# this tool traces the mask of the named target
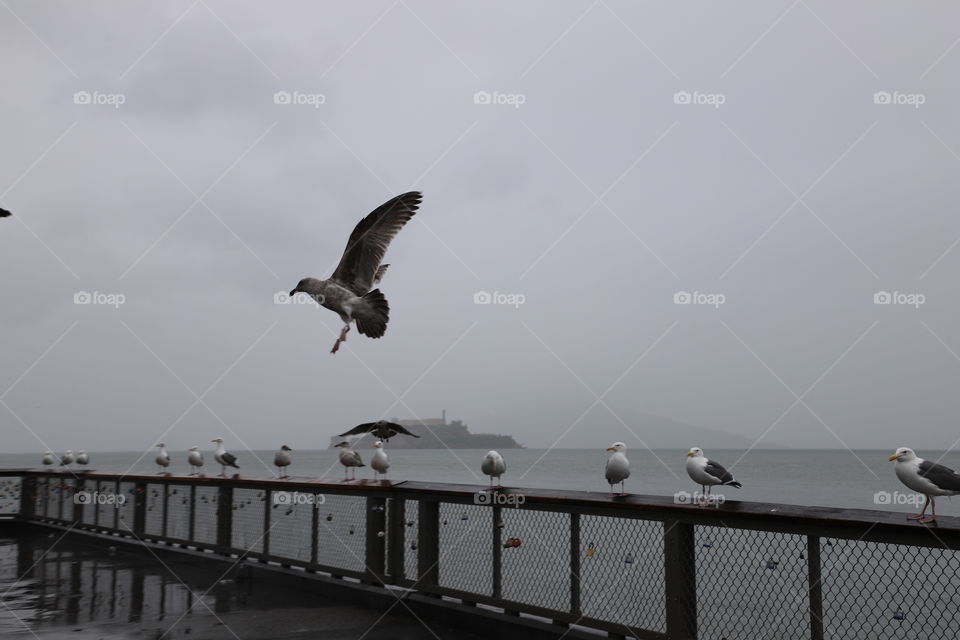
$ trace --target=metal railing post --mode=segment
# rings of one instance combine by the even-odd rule
[[[387,563],[390,583],[395,583],[405,577],[404,573],[405,569],[404,564],[406,543],[405,542],[405,500],[401,498],[391,498],[389,502],[388,521],[388,531],[387,535],[389,543]]]
[[[21,478],[21,490],[19,512],[17,518],[21,520],[28,520],[33,518],[35,510],[37,491],[37,478],[33,475],[29,475]]]
[[[145,482],[136,482],[134,486],[134,509],[133,526],[132,530],[134,535],[139,538],[143,537],[145,530],[147,499],[147,486]]]
[[[232,546],[232,520],[233,488],[228,486],[222,486],[218,488],[217,509],[217,526],[216,545],[218,553],[229,554]]]
[[[572,615],[581,615],[580,588],[580,513],[570,513],[570,611]]]
[[[417,581],[420,586],[436,586],[439,582],[439,504],[437,500],[423,499],[419,501],[418,516],[418,562]]]
[[[191,484],[189,488],[189,510],[188,523],[187,540],[194,544],[195,541],[195,526],[196,504],[196,484]]]
[[[164,538],[168,537],[168,513],[170,493],[169,488],[170,487],[169,483],[163,483],[163,497],[162,510],[161,523],[160,536]]]
[[[822,592],[820,552],[820,538],[816,536],[807,536],[807,555],[809,594],[809,605],[811,636],[812,640],[824,640]]]
[[[80,493],[85,491],[85,479],[81,476],[76,479],[72,496],[73,503],[72,520],[75,526],[82,524],[85,509],[88,505],[86,505],[82,502],[78,501],[77,497]],[[89,505],[92,509],[94,505]]]
[[[666,611],[666,624],[667,636],[672,640],[696,640],[697,636],[696,571],[694,551],[695,547],[694,526],[674,519],[666,519],[663,523]]]
[[[270,538],[271,518],[273,502],[273,489],[266,489],[264,492],[264,509],[262,539],[262,556],[264,559],[270,555]]]
[[[386,499],[382,497],[367,497],[366,502],[367,511],[366,524],[366,572],[373,583],[383,583],[385,570],[386,514]]]

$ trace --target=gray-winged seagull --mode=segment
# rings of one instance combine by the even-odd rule
[[[280,477],[288,477],[287,469],[292,462],[292,458],[290,454],[292,450],[291,448],[284,444],[275,455],[274,460],[274,464],[280,472]]]
[[[481,465],[481,471],[490,478],[490,487],[496,489],[502,489],[501,481],[501,477],[506,470],[506,465],[504,460],[500,453],[494,450],[487,452]],[[493,487],[493,479],[495,476],[497,480],[497,485]]]
[[[379,338],[384,335],[389,318],[389,304],[379,289],[372,289],[380,280],[389,265],[381,264],[390,242],[418,210],[422,197],[420,192],[412,191],[391,199],[371,212],[357,224],[350,236],[346,247],[338,265],[329,279],[303,278],[290,293],[291,298],[299,292],[307,293],[322,306],[338,313],[344,325],[331,351],[336,354],[341,342],[345,341],[351,322],[356,321],[358,332],[372,338]]]
[[[926,499],[922,511],[918,514],[907,515],[907,519],[918,520],[922,523],[928,523],[936,521],[935,504],[935,496],[950,496],[960,494],[960,474],[945,466],[918,457],[912,449],[905,447],[900,447],[888,459],[895,462],[895,472],[899,480],[909,488],[925,495]],[[929,504],[932,510],[932,516],[925,516],[925,511]]]
[[[216,443],[218,447],[214,455],[216,461],[221,464],[222,470],[220,476],[226,477],[226,468],[231,467],[239,469],[239,467],[236,463],[237,459],[234,455],[226,451],[223,445],[223,438],[216,438],[210,441]]]
[[[731,473],[718,463],[706,457],[702,449],[698,447],[693,447],[687,453],[686,470],[690,478],[702,487],[703,493],[703,500],[707,501],[712,490],[712,486],[719,485],[724,485],[742,488],[741,483],[737,482]]]
[[[345,441],[335,445],[341,449],[339,453],[339,462],[345,467],[345,480],[349,480],[347,473],[349,469],[353,468],[353,480],[356,480],[356,468],[365,466],[359,453],[353,451],[349,442]]]
[[[630,464],[626,454],[627,449],[625,444],[621,442],[616,442],[605,450],[613,452],[606,463],[605,472],[605,477],[611,489],[611,496],[615,493],[613,488],[617,483],[621,484],[621,491],[620,496],[626,496],[624,485],[626,480],[630,475]]]

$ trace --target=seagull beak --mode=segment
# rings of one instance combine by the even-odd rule
[[[290,291],[289,296],[292,297],[297,293],[298,293],[298,289],[294,288],[294,289]]]
[[[614,447],[608,447],[607,446],[606,451],[613,451],[615,450]]]
[[[694,454],[693,452],[689,452],[685,455],[688,457],[690,457],[694,456]]]
[[[894,455],[890,455],[888,458],[889,461],[893,461],[898,459],[898,455],[896,454],[892,454]]]

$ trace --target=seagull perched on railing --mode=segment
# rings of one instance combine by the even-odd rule
[[[630,464],[626,454],[626,445],[621,442],[615,442],[605,450],[613,452],[606,463],[605,472],[605,477],[611,489],[611,495],[615,494],[613,487],[617,483],[621,484],[621,491],[620,496],[626,496],[625,489],[625,481],[630,475]]]
[[[280,473],[280,477],[288,477],[286,470],[290,466],[292,459],[289,453],[293,450],[286,445],[282,445],[280,450],[275,454],[274,461],[274,465],[277,466]]]
[[[50,466],[54,464],[56,460],[54,455],[52,451],[47,451],[44,455],[42,462],[45,466]]]
[[[371,289],[381,279],[389,265],[381,264],[390,242],[418,210],[422,197],[421,193],[413,191],[393,198],[374,210],[358,223],[351,234],[338,265],[329,279],[303,278],[290,293],[290,298],[301,292],[306,293],[320,305],[338,313],[344,325],[331,351],[336,354],[342,341],[346,341],[351,322],[356,321],[358,332],[374,339],[384,335],[389,318],[389,304],[379,289]]]
[[[356,480],[356,468],[365,466],[359,453],[353,450],[348,441],[343,441],[335,446],[340,448],[339,457],[339,462],[345,467],[345,480],[350,480],[347,476],[348,470],[352,468],[354,470],[352,479]]]
[[[945,466],[918,457],[912,449],[905,447],[900,447],[888,459],[895,462],[895,472],[899,480],[909,488],[925,495],[926,499],[923,508],[919,514],[907,515],[908,519],[917,520],[921,523],[930,523],[936,521],[935,504],[935,496],[950,496],[960,494],[960,474]],[[932,510],[932,516],[925,516],[925,511],[929,504]]]
[[[379,420],[374,422],[360,424],[346,432],[338,435],[338,437],[346,437],[370,433],[382,441],[388,442],[389,438],[398,434],[407,435],[412,437],[419,438],[420,436],[412,433],[401,425],[383,420]]]
[[[200,468],[202,467],[204,462],[202,453],[200,452],[198,447],[194,446],[188,449],[188,461],[191,467],[191,475],[199,475]]]
[[[169,466],[171,461],[170,457],[165,448],[165,443],[159,443],[155,446],[159,449],[159,452],[155,459],[155,461],[159,468],[158,473],[164,473]]]
[[[89,456],[84,450],[80,450],[77,454],[76,459],[76,463],[79,465],[89,465]]]
[[[691,479],[702,487],[704,503],[708,501],[713,485],[724,485],[742,488],[741,483],[737,482],[732,474],[718,463],[706,457],[702,449],[698,447],[693,447],[687,452],[686,470]]]
[[[374,471],[374,480],[377,480],[377,473],[386,475],[389,465],[388,457],[383,447],[383,442],[378,440],[378,441],[374,443],[374,452],[371,459],[371,467]]]
[[[501,477],[506,470],[506,464],[501,454],[494,450],[487,452],[481,464],[481,471],[490,478],[490,488],[495,489],[502,489],[501,481]],[[497,480],[497,485],[493,487],[493,479],[495,476]]]
[[[72,451],[73,450],[67,450],[60,458],[60,462],[61,466],[66,467],[76,460]]]
[[[226,468],[231,467],[239,469],[239,466],[236,464],[237,460],[235,456],[225,450],[222,438],[215,438],[210,442],[217,443],[218,447],[214,455],[215,459],[222,467],[221,477],[226,477]]]

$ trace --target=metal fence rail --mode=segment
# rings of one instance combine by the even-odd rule
[[[612,499],[605,494],[527,489],[508,507],[474,486],[409,482],[326,483],[301,479],[214,478],[164,475],[150,476],[0,470],[0,511],[26,521],[191,548],[359,580],[368,584],[396,586],[502,610],[506,615],[535,615],[561,626],[573,625],[603,630],[614,636],[661,640],[756,638],[794,640],[905,638],[921,640],[960,637],[960,518],[941,518],[937,528],[907,522],[900,513],[730,502],[717,509],[675,504],[663,496],[634,496]],[[500,495],[518,497],[519,490],[503,490]]]

